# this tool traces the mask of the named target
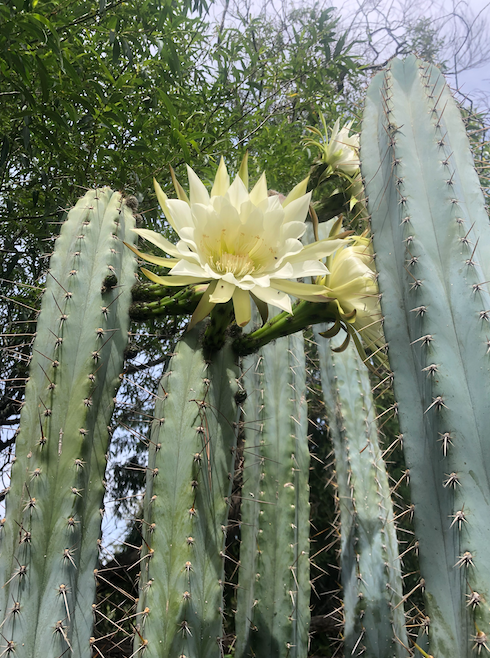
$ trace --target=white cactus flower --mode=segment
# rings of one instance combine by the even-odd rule
[[[317,147],[321,152],[321,160],[330,167],[330,171],[344,173],[350,177],[356,175],[360,169],[359,150],[359,134],[349,135],[353,121],[346,123],[340,130],[340,119],[337,119],[331,131],[330,139],[328,136],[329,131],[323,114],[319,113],[324,129],[324,135],[317,128],[309,126],[307,129],[318,136],[321,140],[317,141],[308,138],[304,140],[305,144]]]
[[[351,245],[337,251],[329,261],[330,274],[316,281],[324,284],[326,288],[325,293],[328,297],[336,299],[339,308],[340,316],[350,323],[361,335],[366,346],[373,350],[385,344],[382,328],[378,286],[375,274],[372,248],[370,239],[362,236],[357,236]]]
[[[298,184],[282,202],[277,194],[269,197],[264,173],[250,193],[247,189],[248,175],[245,160],[236,179],[230,184],[228,172],[222,158],[210,194],[193,170],[188,167],[190,193],[188,198],[180,185],[174,180],[179,199],[169,199],[155,180],[155,188],[158,199],[167,219],[180,238],[175,245],[160,234],[146,229],[135,229],[138,234],[169,254],[171,258],[156,257],[136,251],[139,256],[152,263],[169,267],[169,276],[158,276],[143,269],[148,278],[165,286],[179,286],[209,282],[208,286],[191,320],[191,326],[207,316],[215,305],[233,300],[236,323],[242,327],[251,319],[251,297],[260,304],[265,302],[287,312],[292,313],[290,294],[298,298],[311,297],[316,301],[322,301],[323,286],[301,283],[295,280],[302,277],[325,275],[329,272],[320,259],[332,254],[347,241],[335,237],[304,246],[299,242],[306,229],[305,221],[309,206],[311,193],[306,193],[307,179]]]
[[[342,171],[351,176],[359,170],[360,164],[358,153],[359,149],[359,136],[356,134],[349,137],[349,133],[352,125],[352,121],[346,124],[339,130],[340,121],[338,118],[334,125],[330,139],[325,146],[325,155],[324,160],[327,164],[331,164],[334,169]]]

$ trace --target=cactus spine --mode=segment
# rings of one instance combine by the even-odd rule
[[[490,424],[490,395],[488,321],[490,317],[489,268],[490,227],[460,114],[438,69],[411,57],[403,61],[393,60],[387,70],[373,78],[366,102],[361,140],[362,170],[367,186],[387,338],[407,462],[411,475],[411,486],[427,610],[430,620],[428,652],[436,658],[455,656],[462,658],[490,650],[490,564],[488,560],[490,501],[488,435]]]
[[[105,188],[88,192],[69,213],[52,256],[39,318],[17,442],[6,516],[2,523],[0,572],[3,656],[55,658],[70,653],[78,657],[89,657],[95,590],[94,570],[97,562],[104,491],[103,482],[109,438],[109,424],[114,404],[113,398],[118,387],[129,325],[130,290],[134,280],[135,258],[122,244],[121,240],[132,242],[133,215],[119,194]]]
[[[288,656],[298,658],[307,656],[308,639],[310,586],[309,577],[309,452],[307,436],[307,415],[304,342],[301,333],[281,338],[263,348],[258,356],[247,357],[243,362],[244,385],[248,393],[244,406],[245,435],[240,564],[236,621],[237,641],[236,655],[241,658],[252,656],[267,658]]]
[[[143,552],[141,562],[139,618],[135,652],[145,649],[145,656],[163,658],[221,657],[221,652],[224,572],[223,555],[235,454],[237,414],[234,398],[237,389],[238,370],[231,348],[227,345],[208,362],[204,358],[197,330],[192,330],[181,341],[160,384],[150,442],[150,452],[145,499]]]
[[[322,330],[321,324],[313,330],[317,343],[323,392],[330,433],[334,446],[336,465],[337,496],[341,519],[341,567],[345,624],[344,629],[345,655],[372,658],[405,658],[409,655],[402,601],[402,576],[388,478],[378,441],[375,409],[367,370],[352,343],[341,353],[332,352],[329,343],[317,333]]]

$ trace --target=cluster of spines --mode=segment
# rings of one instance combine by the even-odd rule
[[[171,655],[182,656],[219,656],[221,651],[223,614],[224,551],[235,449],[237,419],[234,398],[237,375],[230,347],[226,346],[210,363],[205,362],[197,331],[192,331],[181,340],[160,385],[150,441],[150,458],[147,472],[138,612],[144,618],[138,620],[135,642],[135,656],[144,651],[149,656]],[[167,614],[161,615],[162,605]]]
[[[302,656],[307,648],[309,617],[309,555],[308,522],[309,515],[308,488],[309,454],[308,450],[304,349],[302,335],[296,334],[287,338],[282,338],[262,349],[258,357],[247,357],[243,363],[244,385],[249,393],[244,406],[245,420],[244,477],[242,506],[242,521],[236,633],[237,631],[237,656]]]
[[[384,182],[370,195],[378,260],[387,263],[385,252],[386,235],[376,240],[376,233],[382,231],[376,206],[390,207],[396,264],[388,265],[398,271],[400,296],[403,300],[408,343],[413,361],[413,374],[401,371],[396,347],[398,339],[387,329],[395,375],[395,389],[401,401],[408,402],[406,382],[412,376],[411,402],[401,408],[402,424],[413,421],[415,412],[419,414],[417,422],[404,429],[405,443],[416,489],[432,490],[432,506],[440,515],[435,523],[433,510],[424,510],[426,494],[419,499],[414,491],[417,524],[421,549],[421,567],[428,575],[429,600],[439,606],[428,610],[437,636],[432,644],[433,652],[447,650],[447,642],[459,645],[459,651],[482,650],[490,619],[480,591],[488,591],[489,572],[477,558],[486,541],[478,520],[484,512],[486,497],[474,480],[485,480],[482,462],[482,431],[488,420],[480,390],[488,390],[488,341],[484,328],[489,319],[490,297],[487,290],[488,269],[483,255],[490,245],[489,229],[478,179],[472,164],[469,146],[459,114],[441,74],[436,68],[413,60],[404,63],[394,62],[385,75],[381,87],[382,107],[379,112],[385,133],[378,140],[385,145]],[[442,613],[438,601],[452,600],[453,612]],[[391,294],[384,288],[384,304],[390,304]],[[421,464],[418,455],[426,451],[427,465]],[[384,313],[390,316],[390,306],[384,306]],[[448,584],[437,591],[445,578]],[[420,399],[414,405],[414,394]]]
[[[135,259],[125,252],[117,233],[131,242],[132,214],[124,205],[121,195],[102,189],[87,194],[70,213],[58,239],[51,261],[30,367],[30,374],[16,447],[16,461],[12,469],[11,496],[7,502],[7,516],[2,528],[2,633],[14,646],[17,655],[46,650],[47,637],[54,653],[77,649],[84,655],[89,655],[90,626],[77,611],[81,602],[92,604],[96,583],[86,573],[97,561],[100,518],[97,510],[102,508],[104,466],[111,405],[118,382],[127,330],[130,288],[134,280]],[[116,292],[103,284],[107,276],[118,276],[120,289]],[[108,306],[113,305],[114,316],[107,324]],[[115,332],[119,334],[114,347],[109,344]]]

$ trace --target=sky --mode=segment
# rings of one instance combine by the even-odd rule
[[[479,109],[490,111],[490,0],[214,0],[210,6],[210,15],[220,24],[225,6],[228,23],[235,12],[243,16],[248,14],[254,16],[264,11],[274,18],[285,17],[287,10],[293,6],[297,8],[315,4],[319,10],[335,6],[340,18],[340,29],[349,30],[350,36],[358,39],[360,52],[365,51],[368,28],[373,34],[373,39],[379,52],[378,62],[383,61],[394,54],[395,44],[385,29],[400,37],[408,24],[423,16],[429,19],[428,25],[435,30],[435,39],[444,39],[443,55],[450,68],[454,68],[454,55],[456,55],[457,75],[447,75],[448,83],[454,88],[458,87],[462,92],[471,98]],[[369,62],[374,55],[371,50],[365,55]],[[468,27],[472,32],[468,39]]]
[[[482,95],[486,96],[487,104],[490,97],[490,61],[485,64],[469,70],[461,74],[459,82],[461,90],[467,94],[479,99]],[[468,4],[480,21],[487,21],[490,29],[490,2],[487,0],[471,0]],[[490,42],[490,34],[487,33],[487,42]]]
[[[472,99],[479,108],[488,110],[490,106],[490,0],[389,0],[331,0],[341,16],[342,24],[357,32],[362,39],[368,25],[374,30],[388,23],[397,30],[397,26],[405,25],[416,17],[425,16],[430,19],[430,24],[435,30],[437,37],[445,40],[443,52],[450,70],[456,68],[457,74],[447,74],[448,83],[453,87]],[[386,39],[386,50],[381,49],[380,57],[392,55],[393,49],[393,40]],[[375,32],[378,39],[382,39],[384,32],[380,30]],[[352,18],[357,15],[357,25]],[[468,28],[472,29],[468,39]]]

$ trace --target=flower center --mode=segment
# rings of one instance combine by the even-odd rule
[[[218,261],[213,257],[211,265],[216,272],[220,274],[232,273],[236,277],[242,277],[253,272],[255,269],[254,263],[248,254],[231,254],[227,252],[223,252]]]

